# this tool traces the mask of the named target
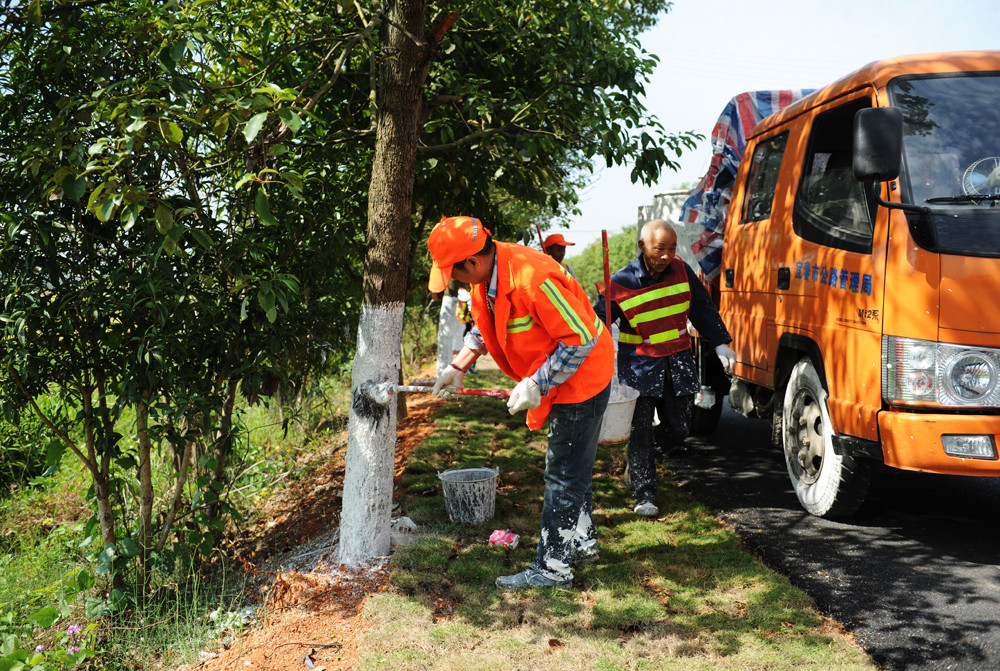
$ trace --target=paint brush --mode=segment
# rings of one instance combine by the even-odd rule
[[[387,382],[383,383],[366,382],[361,385],[360,393],[367,396],[380,405],[388,404],[394,394],[402,392],[432,392],[433,388],[429,386],[399,385]],[[453,394],[502,398],[509,398],[511,391],[505,389],[447,388],[448,393]]]

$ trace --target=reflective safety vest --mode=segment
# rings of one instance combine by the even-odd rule
[[[456,307],[456,316],[458,321],[463,324],[469,324],[472,320],[471,310],[469,305],[466,301],[459,300]]]
[[[689,348],[690,340],[687,329],[687,319],[690,307],[691,292],[687,274],[680,258],[675,257],[671,265],[675,269],[668,280],[642,289],[630,289],[611,281],[610,296],[619,306],[635,333],[619,332],[619,342],[634,345],[639,356],[664,357]]]

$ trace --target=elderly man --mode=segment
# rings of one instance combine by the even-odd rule
[[[732,340],[706,289],[689,265],[676,256],[677,236],[672,226],[663,219],[646,222],[641,231],[638,255],[624,267],[611,276],[610,292],[612,316],[619,324],[618,370],[621,381],[639,391],[632,422],[628,449],[628,483],[635,501],[634,512],[642,517],[655,517],[660,513],[656,501],[656,447],[664,451],[682,442],[689,433],[694,397],[699,388],[696,364],[687,330],[688,319],[716,351],[727,372],[731,372],[736,355],[727,345]],[[598,316],[604,320],[605,306],[603,298],[599,298],[595,307]],[[654,433],[653,420],[654,410],[661,422]]]
[[[433,260],[428,287],[433,292],[443,291],[451,278],[471,285],[471,307],[474,326],[465,339],[465,345],[435,382],[434,393],[447,397],[449,388],[463,386],[465,372],[484,353],[489,352],[501,370],[517,382],[507,403],[510,414],[527,410],[527,426],[534,431],[549,422],[541,528],[536,557],[525,571],[496,578],[497,588],[566,587],[572,583],[572,567],[597,560],[597,537],[592,520],[592,473],[601,424],[609,397],[614,366],[612,338],[592,309],[582,288],[551,258],[526,246],[493,241],[480,219],[462,216],[443,219],[432,231],[427,245]]]

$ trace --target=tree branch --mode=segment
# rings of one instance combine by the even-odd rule
[[[96,472],[96,463],[92,463],[69,437],[68,435],[58,429],[50,419],[40,408],[32,395],[27,390],[22,378],[11,363],[7,369],[21,392],[27,399],[34,412],[42,422],[76,454],[92,473]]]

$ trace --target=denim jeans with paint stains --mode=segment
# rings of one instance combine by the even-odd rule
[[[536,556],[531,566],[546,577],[560,581],[572,578],[572,566],[575,555],[591,555],[596,552],[597,536],[591,518],[593,506],[592,493],[593,468],[602,420],[607,406],[610,393],[610,385],[590,399],[579,403],[553,405],[548,420],[549,426],[545,473],[545,483],[540,536]]]
[[[657,445],[664,452],[681,444],[689,434],[694,398],[692,394],[676,395],[671,376],[666,375],[663,395],[659,397],[640,396],[637,400],[633,415],[627,452],[629,473],[629,482],[636,504],[656,500],[657,483],[656,472],[656,457]],[[657,427],[652,426],[654,410],[660,421]]]

